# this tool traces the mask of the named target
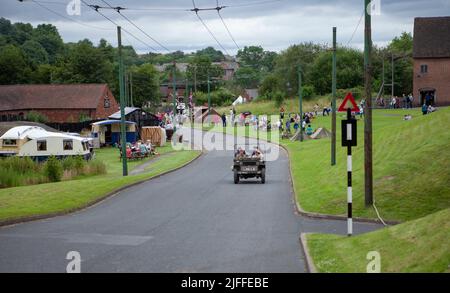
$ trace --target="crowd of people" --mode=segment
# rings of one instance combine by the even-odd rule
[[[156,155],[158,154],[155,147],[153,146],[149,140],[147,140],[144,144],[140,139],[138,142],[132,143],[127,142],[126,147],[126,155],[127,159],[131,160],[136,159],[140,159],[148,157],[151,155]],[[120,144],[116,146],[119,148],[120,154],[120,159],[122,156],[122,149]]]

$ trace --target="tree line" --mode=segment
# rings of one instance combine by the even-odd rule
[[[207,102],[207,86],[209,77],[213,105],[229,103],[246,88],[259,88],[262,99],[282,99],[295,96],[298,91],[298,70],[300,65],[303,78],[303,92],[306,99],[331,93],[331,63],[332,53],[327,46],[308,42],[294,45],[278,53],[265,50],[260,46],[247,46],[239,50],[235,58],[239,65],[232,80],[222,81],[223,69],[214,62],[230,61],[221,51],[210,47],[191,53],[176,51],[168,54],[152,53],[138,55],[132,46],[123,46],[123,58],[126,72],[132,74],[134,105],[139,106],[146,104],[159,105],[160,99],[160,85],[170,84],[174,77],[180,82],[186,82],[189,88],[196,91],[197,105]],[[119,96],[118,71],[118,50],[102,38],[97,45],[86,39],[73,43],[64,43],[56,27],[50,24],[40,24],[35,27],[28,23],[12,23],[4,18],[0,18],[0,84],[92,83],[107,83],[115,95]],[[378,92],[382,83],[382,70],[384,62],[386,80],[391,80],[391,54],[395,55],[395,95],[407,94],[412,91],[412,34],[404,33],[390,41],[388,46],[380,48],[375,46],[373,52],[374,92]],[[337,81],[338,93],[352,90],[357,96],[362,93],[363,77],[363,51],[339,45],[337,52]],[[156,70],[155,66],[174,62],[188,64],[185,73],[174,69],[173,65],[166,66],[163,72]]]

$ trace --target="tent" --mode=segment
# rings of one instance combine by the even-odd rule
[[[212,120],[208,121],[208,108],[206,107],[199,107],[195,109],[194,119],[195,123],[202,123],[206,122],[217,123],[221,123],[221,116],[215,109],[211,108],[210,111],[210,119]]]
[[[143,142],[145,142],[150,141],[152,145],[155,145],[159,147],[165,145],[166,141],[166,130],[160,127],[143,127],[141,130],[141,138]]]
[[[239,104],[243,104],[244,102],[244,98],[241,96],[240,96],[231,104],[234,106],[238,105]]]
[[[303,139],[306,140],[315,139],[319,139],[324,138],[331,137],[331,132],[324,128],[319,128],[311,135],[310,136],[305,133],[303,133]],[[299,129],[290,140],[292,141],[299,140],[300,140],[300,129]]]

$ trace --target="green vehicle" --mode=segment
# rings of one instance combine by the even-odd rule
[[[261,183],[265,185],[266,177],[265,179],[266,167],[264,157],[258,145],[254,147],[250,154],[245,148],[239,147],[235,144],[234,158],[233,163],[234,183],[237,184],[239,183],[241,179],[245,179],[252,178],[261,179]]]

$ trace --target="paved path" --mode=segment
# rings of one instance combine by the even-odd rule
[[[66,254],[72,250],[80,252],[82,260],[81,272],[305,272],[305,265],[299,242],[300,232],[324,232],[345,234],[346,225],[345,221],[331,221],[307,219],[296,214],[289,180],[288,157],[282,150],[278,160],[268,163],[266,185],[250,181],[235,186],[231,170],[232,152],[210,151],[189,166],[175,172],[130,188],[95,206],[74,214],[41,221],[0,228],[0,272],[65,272],[67,263]],[[381,226],[372,224],[355,224],[355,234],[376,229]]]

